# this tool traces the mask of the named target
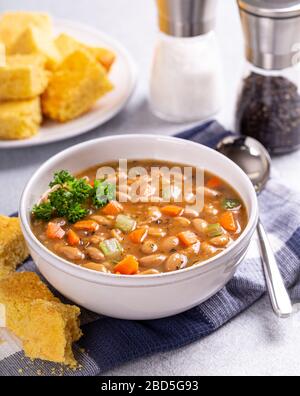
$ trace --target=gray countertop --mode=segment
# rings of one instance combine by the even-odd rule
[[[17,209],[21,191],[33,172],[46,160],[54,154],[74,144],[97,137],[111,134],[138,133],[173,134],[186,128],[187,125],[170,124],[159,120],[150,113],[147,101],[147,93],[150,64],[157,31],[156,26],[154,0],[63,0],[59,1],[45,0],[1,0],[0,12],[11,9],[19,9],[44,10],[58,17],[77,20],[109,33],[124,44],[132,54],[139,68],[139,81],[136,92],[125,110],[113,120],[102,127],[78,138],[46,146],[14,150],[0,150],[0,212],[8,215]],[[300,314],[284,321],[277,319],[272,313],[268,299],[265,298],[246,312],[214,334],[201,341],[176,351],[147,358],[123,366],[109,373],[113,375],[283,375],[300,375]],[[218,32],[222,49],[227,88],[226,97],[226,106],[217,118],[227,127],[232,127],[236,94],[243,70],[243,53],[238,14],[234,0],[220,1],[218,25]],[[281,157],[274,158],[274,166],[284,180],[300,191],[299,170],[300,152]]]

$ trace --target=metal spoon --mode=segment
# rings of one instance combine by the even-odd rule
[[[253,184],[258,195],[262,191],[270,177],[271,165],[271,159],[267,151],[261,143],[251,137],[241,136],[230,136],[225,138],[217,145],[217,150],[232,160],[243,169],[249,177]],[[292,314],[293,310],[292,304],[290,298],[286,289],[273,252],[265,230],[260,220],[259,220],[257,228],[264,271],[268,290],[274,312],[281,318],[287,318]]]

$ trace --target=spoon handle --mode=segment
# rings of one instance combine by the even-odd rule
[[[266,281],[267,286],[272,305],[275,313],[281,318],[287,318],[292,314],[293,310],[292,304],[284,283],[283,279],[279,270],[274,253],[272,249],[265,230],[260,220],[257,227],[260,244],[263,265]]]

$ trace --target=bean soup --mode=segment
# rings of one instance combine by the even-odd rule
[[[33,209],[32,214],[32,230],[41,243],[55,254],[75,264],[97,272],[127,275],[152,275],[180,270],[205,261],[217,255],[230,246],[241,234],[247,225],[248,217],[245,206],[239,194],[227,183],[217,176],[204,170],[201,185],[196,184],[198,169],[193,168],[187,177],[184,165],[150,160],[128,161],[126,174],[118,162],[99,165],[86,170],[75,176],[66,171],[61,171],[56,173],[49,189]],[[164,168],[176,169],[170,183],[164,183],[165,174],[159,170]],[[202,205],[198,207],[191,203],[199,191],[203,197]],[[159,176],[159,182],[153,187],[153,168]],[[99,174],[99,169],[112,169],[112,173]],[[125,192],[120,186],[125,179],[127,188]],[[147,172],[130,172],[141,168]],[[189,194],[182,194],[188,185]],[[135,199],[138,191],[140,199]]]

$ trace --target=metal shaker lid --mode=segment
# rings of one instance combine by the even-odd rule
[[[161,31],[169,35],[179,37],[192,37],[204,34],[214,29],[216,20],[216,9],[218,0],[156,0],[159,14],[159,24]]]
[[[299,62],[300,42],[300,2],[295,0],[237,0],[240,8],[241,19],[246,41],[246,54],[249,61],[256,66],[268,70],[278,70],[293,66]]]
[[[275,18],[287,18],[296,16],[299,16],[300,10],[300,4],[299,0],[239,0],[239,4],[242,9],[250,13],[264,17]]]

